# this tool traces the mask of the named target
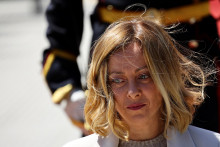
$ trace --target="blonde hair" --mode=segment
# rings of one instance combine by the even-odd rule
[[[88,86],[88,93],[85,108],[85,117],[86,121],[90,126],[92,131],[101,135],[102,136],[107,136],[111,130],[119,139],[127,140],[129,135],[128,126],[119,119],[115,110],[115,105],[113,95],[108,84],[108,60],[110,55],[117,50],[123,49],[128,45],[132,43],[137,42],[143,50],[143,55],[152,78],[155,84],[158,88],[163,98],[164,106],[162,111],[164,122],[164,135],[166,136],[167,129],[172,126],[181,132],[184,132],[192,120],[195,109],[195,106],[199,105],[204,99],[204,89],[207,84],[208,73],[207,69],[203,69],[191,60],[191,57],[196,58],[192,52],[185,57],[179,50],[179,46],[162,27],[155,23],[141,18],[136,18],[131,20],[122,20],[111,24],[95,44],[93,55],[88,74],[87,84]]]

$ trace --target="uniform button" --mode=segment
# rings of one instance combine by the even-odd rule
[[[196,20],[193,16],[191,19],[190,17],[189,23],[191,24],[195,24],[196,22]]]
[[[194,49],[198,48],[199,44],[200,43],[196,40],[190,40],[188,43],[189,48]]]
[[[114,8],[113,5],[107,5],[107,10],[112,10]]]

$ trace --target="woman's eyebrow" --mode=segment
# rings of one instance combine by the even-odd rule
[[[117,74],[123,74],[123,72],[118,72],[114,71],[109,73],[108,74],[108,75]]]
[[[149,70],[148,69],[146,65],[141,67],[140,67],[135,70],[135,72],[137,72],[141,70],[145,69]]]
[[[145,65],[146,66],[138,67],[135,71],[135,72],[139,72],[141,70],[147,69],[148,70],[147,66]],[[124,72],[121,72],[113,71],[109,73],[108,74],[108,75],[117,74],[117,75],[124,74]]]

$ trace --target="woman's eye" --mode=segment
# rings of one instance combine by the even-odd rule
[[[139,76],[139,79],[145,79],[149,78],[149,75],[143,74]]]
[[[112,79],[112,81],[111,79],[112,83],[117,83],[115,84],[119,83],[122,83],[123,81],[123,79]]]

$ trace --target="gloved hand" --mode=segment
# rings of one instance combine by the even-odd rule
[[[67,103],[64,109],[66,113],[69,117],[74,125],[80,128],[84,135],[88,135],[92,133],[92,132],[86,129],[85,130],[84,123],[85,122],[84,115],[84,111],[85,97],[84,91],[77,89],[73,91],[70,98],[66,100]]]

